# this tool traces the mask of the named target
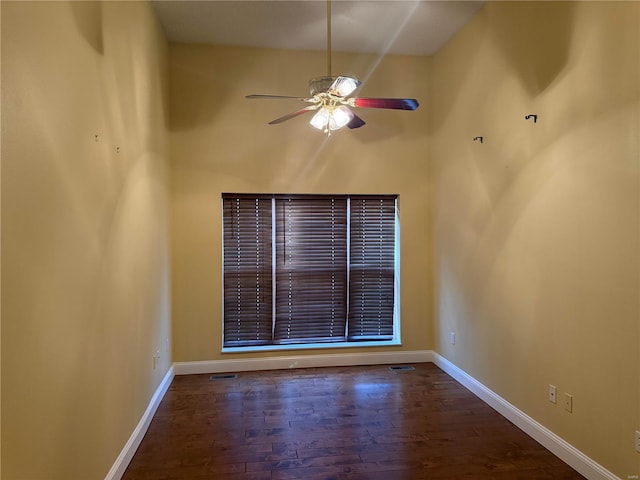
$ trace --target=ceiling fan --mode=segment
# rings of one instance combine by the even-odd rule
[[[352,96],[361,83],[357,78],[346,76],[331,76],[331,0],[327,0],[327,63],[328,75],[309,80],[310,97],[303,97],[255,94],[246,96],[247,99],[292,99],[311,104],[298,110],[273,120],[268,124],[278,124],[308,112],[317,111],[310,121],[311,126],[324,131],[328,136],[333,131],[346,126],[351,129],[362,127],[366,123],[348,107],[408,110],[416,110],[419,105],[417,99],[393,98],[365,98]]]

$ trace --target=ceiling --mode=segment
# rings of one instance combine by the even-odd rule
[[[276,1],[272,0],[198,1],[171,1],[157,0],[153,4],[169,41],[181,43],[199,43],[238,46],[321,51],[327,49],[327,3],[323,0]],[[481,1],[381,0],[333,0],[331,4],[332,51],[360,52],[384,54],[431,55],[440,49],[484,5]]]

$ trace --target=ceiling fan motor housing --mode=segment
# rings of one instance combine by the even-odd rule
[[[333,84],[338,77],[329,76],[320,77],[314,78],[309,81],[309,85],[311,96],[314,96],[319,93],[323,93],[327,91]]]

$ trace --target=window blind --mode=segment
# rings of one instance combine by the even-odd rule
[[[223,194],[224,299],[223,342],[224,347],[258,346],[262,345],[373,340],[391,340],[394,336],[396,202],[396,196],[299,195]]]
[[[276,197],[276,307],[274,340],[279,343],[299,342],[303,339],[308,342],[335,341],[344,341],[346,320],[347,232],[347,201],[345,196],[319,197],[309,196],[297,197]]]
[[[224,295],[224,345],[229,346],[270,344],[272,338],[272,196],[250,195],[224,195],[223,199]]]
[[[395,218],[396,200],[395,196],[372,197],[366,196],[350,196],[350,264],[348,334],[349,340],[359,340],[393,338],[395,268]]]

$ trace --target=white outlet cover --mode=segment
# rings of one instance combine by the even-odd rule
[[[636,430],[635,433],[635,449],[639,454],[640,452],[640,430]]]
[[[564,402],[564,407],[567,412],[571,413],[572,411],[572,402],[573,398],[571,394],[565,393]]]
[[[555,404],[556,402],[557,404],[557,390],[555,386],[553,385],[549,385],[549,401]]]

